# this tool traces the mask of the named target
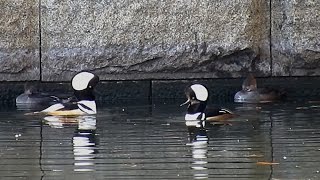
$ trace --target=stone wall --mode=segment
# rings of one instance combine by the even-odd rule
[[[40,80],[40,74],[39,37],[39,6],[38,1],[34,0],[0,0],[0,71],[0,81],[36,80]]]
[[[282,1],[272,0],[268,1],[258,0],[218,0],[214,1],[206,0],[187,0],[183,1],[171,0],[80,0],[76,1],[66,0],[62,1],[56,0],[0,0],[0,81],[18,81],[31,80],[54,81],[69,81],[76,72],[82,70],[91,70],[100,76],[102,80],[172,79],[209,78],[224,78],[245,76],[249,70],[260,76],[293,76],[320,75],[320,59],[319,19],[320,3],[313,0],[286,0]]]
[[[301,76],[320,75],[320,5],[320,1],[314,0],[282,0],[280,1],[272,0],[272,26],[271,30],[272,36],[272,48],[273,76]]]

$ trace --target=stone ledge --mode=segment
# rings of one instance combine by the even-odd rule
[[[101,81],[96,88],[96,93],[97,101],[100,106],[117,104],[118,105],[124,104],[141,105],[164,103],[172,103],[176,104],[181,103],[185,100],[184,91],[185,87],[193,83],[200,83],[205,85],[208,87],[210,95],[210,102],[219,104],[233,102],[233,97],[235,93],[241,89],[243,78],[235,78],[231,79],[209,79],[187,80],[154,80],[132,81]],[[272,87],[280,89],[284,89],[287,93],[287,100],[290,101],[316,100],[320,100],[320,77],[274,77],[270,78],[257,78],[258,87]],[[14,106],[16,97],[24,91],[24,82],[2,82],[0,85],[0,104],[3,106]],[[38,86],[39,91],[43,92],[62,93],[72,94],[71,84],[66,82],[58,83],[39,82],[35,81],[33,83]]]

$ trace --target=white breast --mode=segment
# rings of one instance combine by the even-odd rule
[[[201,119],[201,120],[205,120],[205,116],[204,113],[196,113],[194,114],[187,114],[185,115],[186,125],[188,126],[192,126],[199,127],[201,126],[200,124],[200,120]],[[199,119],[197,119],[200,115],[201,117],[202,118]]]

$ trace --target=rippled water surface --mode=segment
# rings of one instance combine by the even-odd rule
[[[192,136],[190,137],[184,121],[184,108],[177,105],[133,106],[123,106],[98,108],[98,115],[73,118],[48,117],[24,115],[27,111],[2,108],[0,114],[0,179],[66,179],[71,180],[94,179],[235,179],[320,179],[320,103],[288,104],[243,105],[239,104],[228,104],[224,105],[241,116],[229,121],[223,125],[217,125],[209,127],[205,130],[195,134],[196,139]]]

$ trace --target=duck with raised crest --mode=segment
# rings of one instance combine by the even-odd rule
[[[95,97],[93,93],[94,88],[97,84],[99,81],[99,77],[96,75],[90,72],[89,72],[84,71],[77,74],[72,78],[72,82],[71,82],[73,90],[74,90],[74,95],[76,98],[76,102],[72,103],[58,103],[51,106],[41,111],[40,113],[44,113],[49,115],[68,116],[73,116],[91,114],[96,114],[97,112],[96,108]]]
[[[232,112],[226,109],[217,107],[207,107],[207,102],[209,93],[206,87],[200,84],[194,84],[186,88],[185,93],[187,100],[187,101],[179,106],[188,105],[187,110],[187,112],[185,116],[186,124],[189,127],[204,127],[206,123],[207,122],[211,123],[220,122],[231,118],[236,116],[232,113]]]

